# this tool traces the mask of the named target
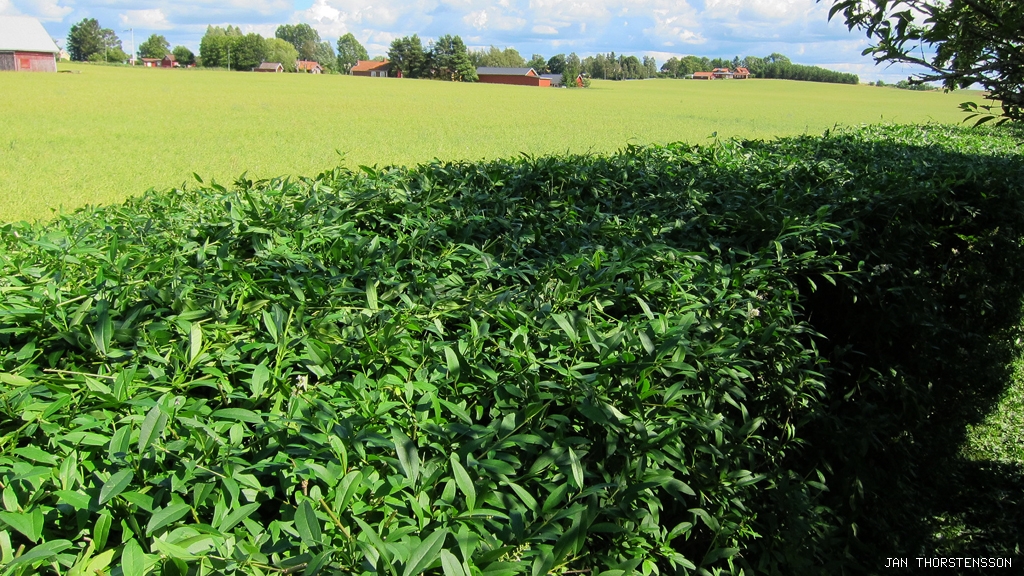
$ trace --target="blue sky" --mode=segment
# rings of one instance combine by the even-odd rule
[[[129,52],[133,28],[136,46],[154,33],[164,35],[172,45],[184,45],[196,52],[207,25],[235,25],[271,38],[279,24],[308,23],[319,31],[321,37],[334,43],[343,33],[352,32],[367,48],[371,55],[385,54],[392,39],[415,33],[425,40],[445,34],[459,34],[470,48],[513,47],[528,59],[534,53],[546,56],[574,52],[583,57],[601,52],[654,56],[660,65],[670,57],[691,54],[710,57],[765,56],[774,52],[785,54],[795,62],[859,74],[862,81],[882,79],[891,83],[905,78],[916,70],[900,65],[878,66],[861,53],[868,43],[862,32],[850,32],[840,20],[828,22],[829,1],[818,3],[813,0],[190,0],[186,3],[163,0],[0,0],[0,14],[36,16],[55,39],[65,39],[71,25],[85,18],[96,18],[103,27],[115,29]]]

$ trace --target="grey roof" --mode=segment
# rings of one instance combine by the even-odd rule
[[[477,75],[509,75],[524,76],[528,75],[534,68],[515,68],[493,67],[481,67],[477,68]]]
[[[21,16],[0,16],[0,50],[5,51],[14,50],[36,52],[58,53],[59,50],[47,32],[36,18]]]

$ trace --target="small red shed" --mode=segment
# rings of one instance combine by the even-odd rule
[[[59,50],[40,22],[36,18],[20,16],[0,16],[0,71],[29,71],[56,72],[56,56]]]
[[[173,54],[168,54],[160,61],[160,67],[167,68],[173,68],[179,66]]]

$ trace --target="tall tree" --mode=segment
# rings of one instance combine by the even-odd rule
[[[152,58],[161,59],[171,52],[170,45],[166,38],[162,35],[152,34],[148,39],[139,45],[138,50],[139,56],[143,58]]]
[[[200,43],[200,62],[203,67],[229,67],[229,57],[231,68],[237,68],[236,47],[242,36],[240,28],[228,25],[226,29],[209,25],[206,32]]]
[[[433,45],[431,51],[431,59],[436,76],[444,80],[457,81],[474,81],[478,79],[475,68],[470,60],[465,46],[460,36],[443,35]]]
[[[554,74],[562,74],[565,68],[566,58],[565,54],[558,54],[548,59],[547,66],[549,73]]]
[[[190,66],[195,64],[195,55],[189,48],[180,45],[175,47],[172,51],[176,61],[182,66]]]
[[[301,60],[315,60],[317,48],[321,41],[319,33],[309,25],[304,23],[293,25],[282,25],[277,28],[275,35],[278,38],[284,39],[293,45],[299,53]]]
[[[292,72],[296,71],[296,62],[298,58],[298,52],[290,42],[276,37],[265,39],[266,51],[265,57],[267,62],[280,62],[287,72]]]
[[[250,33],[238,39],[236,43],[232,46],[232,60],[231,65],[233,69],[249,70],[258,66],[264,61],[267,52],[266,48],[265,39],[257,33]]]
[[[368,52],[350,31],[338,39],[337,46],[337,67],[339,71],[345,74],[350,73],[351,68],[356,65],[359,60],[369,60]]]
[[[994,106],[979,106],[975,103],[963,103],[962,108],[971,112],[989,111],[978,118],[980,123],[1001,116],[1000,122],[1008,120],[1024,121],[1024,4],[1019,0],[832,0],[829,18],[842,13],[849,28],[862,29],[874,43],[863,53],[872,55],[877,62],[899,62],[921,66],[928,71],[914,76],[913,83],[940,82],[948,90],[979,85],[987,90],[989,99],[999,102]]]
[[[469,58],[473,65],[477,67],[527,67],[527,62],[515,48],[509,47],[500,49],[492,45],[487,50],[477,51],[473,51],[469,53]]]
[[[115,49],[122,50],[121,43],[116,34],[111,29],[101,28],[97,20],[92,18],[87,18],[71,26],[67,40],[67,48],[72,60],[79,61],[86,61],[96,54],[101,54],[101,59],[106,59],[108,55],[106,51]]]
[[[324,73],[332,73],[336,71],[337,61],[336,55],[330,42],[322,41],[317,44],[314,54],[313,60],[319,63]]]
[[[413,78],[425,77],[428,73],[426,54],[423,49],[422,43],[418,35],[414,34],[410,37],[397,38],[392,41],[388,54],[388,59],[394,68],[401,72],[404,77]]]
[[[529,67],[533,69],[539,74],[545,74],[547,69],[546,66],[546,59],[542,55],[538,54],[533,54],[530,60],[526,63],[526,67]]]

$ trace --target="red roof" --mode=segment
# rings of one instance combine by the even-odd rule
[[[749,75],[749,72],[748,68],[744,67],[737,67],[735,73],[735,74],[748,75]]]
[[[712,77],[714,75],[710,72],[696,72],[692,75],[696,78],[697,77],[704,78],[708,77]]]
[[[313,70],[317,68],[323,68],[315,61],[311,61],[297,60],[296,63],[296,69],[299,71],[309,71]]]
[[[377,61],[373,60],[369,61],[359,60],[356,65],[351,68],[351,72],[367,72],[381,69],[390,66],[390,61]]]

